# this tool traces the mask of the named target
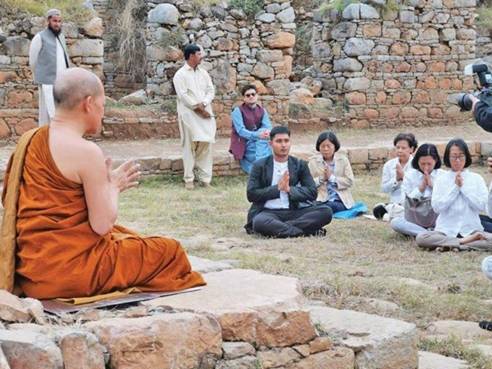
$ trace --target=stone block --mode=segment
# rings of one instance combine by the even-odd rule
[[[289,7],[285,9],[276,14],[276,18],[282,23],[293,23],[295,20],[295,13],[293,8],[291,7]]]
[[[41,303],[37,300],[30,298],[24,298],[22,299],[4,290],[0,290],[0,319],[9,322],[27,322],[33,320],[43,324],[46,320]]]
[[[7,55],[14,56],[20,56],[27,57],[29,54],[29,49],[30,41],[28,38],[20,36],[12,36],[14,37],[9,37],[5,40],[3,44],[6,47]]]
[[[18,330],[12,331],[0,330],[0,345],[10,366],[11,369],[63,369],[63,364],[62,355],[60,350],[53,341],[47,336],[37,333],[25,330]]]
[[[1,347],[0,345],[0,369],[11,369],[9,365]]]
[[[237,359],[227,360],[220,360],[215,367],[215,369],[258,369],[258,362],[256,357],[248,355]]]
[[[369,158],[369,152],[367,148],[354,148],[348,150],[348,157],[349,159],[351,164],[364,164],[368,162]]]
[[[260,50],[256,53],[256,57],[258,61],[265,63],[269,63],[274,62],[283,61],[283,54],[281,50]]]
[[[257,353],[257,357],[262,369],[266,369],[282,367],[296,361],[300,358],[300,354],[295,350],[291,348],[285,348],[281,349],[276,349],[265,351],[260,351]]]
[[[363,66],[357,59],[353,58],[345,58],[341,59],[335,59],[334,64],[334,71],[337,72],[357,72],[362,70]]]
[[[97,338],[91,333],[80,331],[73,331],[63,335],[59,341],[62,354],[63,357],[64,369],[105,369],[104,352],[104,348],[99,343]]]
[[[286,277],[267,275],[256,271],[232,269],[213,273],[207,273],[207,287],[191,294],[176,295],[144,302],[147,306],[168,306],[176,309],[213,314],[220,323],[224,340],[248,342],[257,346],[276,347],[283,347],[306,343],[312,340],[316,335],[314,328],[311,323],[308,312],[300,309],[304,300],[297,279]]]
[[[369,55],[371,51],[375,45],[374,41],[360,38],[353,37],[349,38],[345,44],[343,49],[347,56],[352,56]]]
[[[263,13],[256,16],[255,19],[261,22],[267,23],[271,23],[275,21],[275,15],[270,13]]]
[[[248,355],[255,355],[255,350],[253,346],[249,343],[245,342],[224,342],[222,347],[223,353],[223,357],[228,360],[237,358]]]
[[[339,22],[332,28],[331,32],[331,36],[333,39],[341,41],[351,37],[354,37],[356,33],[357,27],[358,26],[354,23],[348,22]]]
[[[82,56],[83,57],[102,57],[104,53],[104,45],[102,40],[98,39],[77,39],[73,44],[69,46],[69,55],[72,57]]]
[[[112,368],[140,369],[145,368],[167,368],[182,369],[197,368],[201,366],[201,361],[206,357],[219,358],[222,354],[222,343],[220,327],[216,319],[210,316],[187,313],[176,313],[174,314],[160,314],[149,317],[135,318],[112,318],[94,322],[86,323],[85,327],[92,331],[103,345],[107,348],[110,354],[110,364]]]
[[[261,79],[272,79],[274,76],[274,69],[270,66],[264,63],[260,62],[258,62],[254,67],[251,73],[252,75],[257,77]]]
[[[368,78],[362,77],[356,77],[354,78],[349,78],[345,81],[344,85],[344,89],[350,91],[362,90],[366,90],[368,89],[370,85],[370,81]]]
[[[464,321],[443,320],[441,321],[436,321],[431,323],[426,330],[426,334],[438,339],[441,338],[445,339],[447,337],[454,336],[462,340],[470,340],[476,341],[482,339],[492,339],[492,332],[480,328],[476,322]]]
[[[277,79],[266,83],[267,87],[272,95],[285,96],[289,94],[289,89],[290,81],[287,79]]]
[[[295,35],[291,33],[285,32],[279,32],[274,34],[266,39],[266,44],[269,48],[274,49],[281,49],[294,47],[295,43]]]
[[[381,147],[383,148],[374,148],[368,149],[368,156],[369,160],[373,161],[376,160],[385,160],[389,157],[388,156],[389,149],[387,148]]]
[[[468,369],[469,365],[465,361],[457,359],[450,357],[443,356],[435,353],[421,351],[419,354],[419,369]]]
[[[83,32],[88,36],[92,37],[101,38],[103,35],[104,29],[102,19],[98,17],[94,17],[84,24],[82,28]]]
[[[329,351],[326,351],[311,355],[306,358],[302,359],[298,362],[286,366],[286,369],[350,369],[354,369],[354,352],[347,348],[339,347]],[[397,369],[395,367],[390,369]]]
[[[356,352],[355,361],[355,366],[359,369],[388,368],[409,369],[418,368],[417,334],[416,325],[401,321],[348,310],[339,310],[326,307],[311,307],[310,310],[313,321],[321,325],[322,329],[332,337],[339,337],[342,344]]]

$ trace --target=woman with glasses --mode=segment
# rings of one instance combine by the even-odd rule
[[[486,210],[488,191],[484,180],[481,176],[466,169],[471,165],[471,157],[467,144],[461,139],[453,139],[447,144],[444,155],[443,163],[452,170],[442,173],[435,181],[432,196],[432,207],[438,215],[435,230],[419,233],[416,238],[417,243],[420,247],[432,250],[437,249],[441,251],[453,250],[486,249],[492,247],[492,234],[483,231],[483,227],[480,220],[479,214]]]
[[[397,232],[406,235],[414,237],[432,227],[434,227],[435,215],[430,206],[430,201],[433,191],[434,184],[438,176],[444,172],[440,169],[441,161],[436,145],[426,143],[421,145],[417,150],[411,162],[412,168],[407,171],[402,184],[402,189],[404,200],[405,214],[409,213],[410,217],[406,216],[401,216],[394,218],[391,222],[392,229]],[[416,212],[412,213],[412,209],[416,210],[420,204],[421,213]]]
[[[243,103],[232,111],[231,115],[233,127],[232,127],[230,147],[229,152],[231,152],[236,160],[240,160],[240,165],[243,170],[249,174],[253,163],[257,160],[267,156],[271,155],[271,149],[269,145],[269,136],[272,125],[268,113],[264,108],[258,104],[258,94],[255,85],[247,85],[242,88]]]

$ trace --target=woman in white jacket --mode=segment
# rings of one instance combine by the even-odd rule
[[[461,139],[453,139],[447,144],[443,160],[445,165],[451,169],[439,175],[435,182],[432,195],[432,207],[438,215],[435,231],[428,231],[418,234],[416,241],[420,247],[433,250],[437,248],[444,250],[455,249],[461,250],[472,249],[484,249],[492,247],[492,234],[484,232],[479,216],[480,212],[484,212],[486,208],[488,193],[484,179],[478,174],[465,169],[471,165],[471,155],[465,142]]]
[[[421,200],[430,199],[432,195],[433,186],[439,174],[444,171],[440,169],[441,165],[441,160],[436,146],[432,144],[423,144],[417,150],[411,162],[412,168],[407,171],[403,180],[402,189],[404,199],[407,197],[411,199]],[[407,220],[404,216],[394,218],[391,222],[391,226],[393,230],[402,234],[415,237],[420,233],[429,230],[420,225]]]

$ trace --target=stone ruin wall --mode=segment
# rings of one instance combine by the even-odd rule
[[[209,7],[197,7],[189,0],[140,0],[147,12],[143,22],[145,29],[145,44],[137,46],[145,51],[146,67],[145,80],[136,82],[117,66],[118,50],[116,20],[122,9],[112,6],[120,0],[94,0],[93,4],[105,27],[105,33],[95,38],[84,33],[84,29],[69,25],[65,26],[73,63],[87,66],[103,74],[108,95],[116,98],[144,86],[151,106],[127,109],[109,108],[104,123],[103,136],[119,138],[178,137],[172,81],[173,74],[183,64],[180,46],[190,38],[203,45],[207,53],[204,66],[210,73],[218,90],[214,106],[220,135],[228,135],[230,131],[230,110],[240,99],[238,91],[242,85],[251,82],[258,86],[263,101],[277,124],[285,124],[301,130],[343,126],[357,128],[406,125],[413,126],[447,124],[469,119],[447,101],[449,95],[474,88],[473,79],[462,75],[463,65],[491,49],[490,38],[481,31],[478,39],[473,23],[476,0],[413,0],[402,5],[393,6],[381,0],[366,4],[351,4],[343,12],[327,11],[323,13],[306,7],[309,2],[292,3],[288,0],[265,0],[264,11],[251,20],[240,10],[229,8],[222,3]],[[37,93],[27,66],[27,53],[29,41],[41,26],[43,19],[37,19],[38,24],[29,24],[25,17],[1,26],[10,38],[0,46],[0,108],[4,130],[0,137],[17,136],[36,119]],[[90,44],[89,50],[82,48],[83,42]]]
[[[0,27],[7,39],[0,43],[0,139],[6,139],[19,136],[37,125],[38,89],[32,79],[32,74],[28,64],[29,46],[31,40],[35,34],[45,28],[45,19],[41,17],[32,17],[27,14],[8,14],[0,16]],[[63,27],[72,64],[92,70],[99,76],[103,77],[103,56],[102,25],[97,19],[80,28],[72,23],[64,23]]]

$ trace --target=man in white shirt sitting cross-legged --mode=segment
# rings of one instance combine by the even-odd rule
[[[265,236],[283,238],[325,234],[324,226],[330,223],[332,216],[332,210],[327,205],[310,205],[309,202],[315,202],[317,195],[317,189],[306,162],[289,155],[290,147],[290,132],[287,127],[277,126],[270,131],[270,144],[272,148],[273,155],[257,160],[253,165],[248,182],[247,191],[247,196],[252,205],[248,214],[248,222],[245,227],[248,233],[257,233]]]

